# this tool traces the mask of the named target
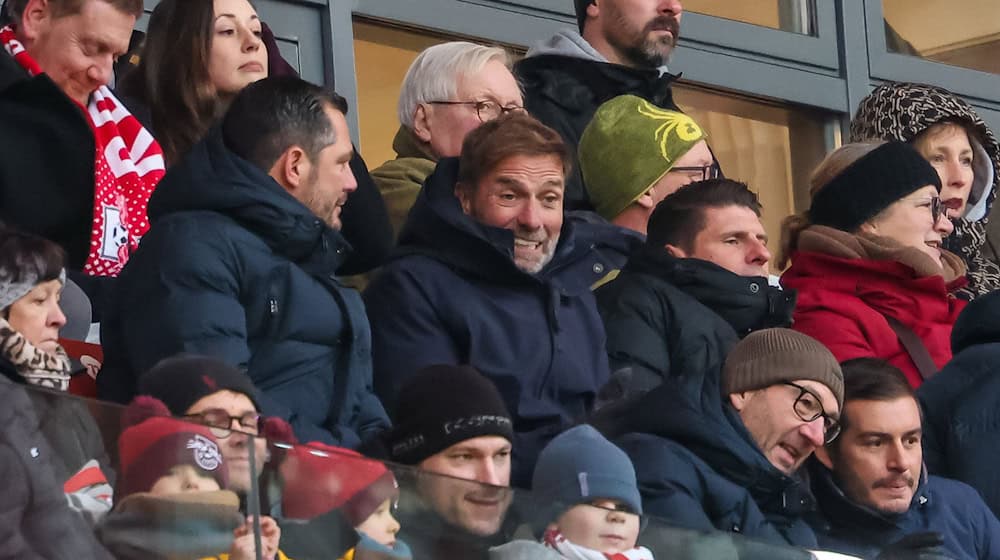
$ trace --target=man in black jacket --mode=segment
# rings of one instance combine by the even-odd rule
[[[703,375],[720,367],[728,351],[740,338],[758,329],[790,325],[795,294],[769,285],[767,236],[760,221],[761,207],[756,195],[744,184],[724,178],[687,184],[658,204],[650,219],[646,243],[634,251],[619,277],[595,292],[608,337],[607,348],[612,371],[632,368],[627,390],[634,394],[651,390],[669,376]]]
[[[340,233],[340,209],[357,186],[348,164],[353,154],[341,96],[295,78],[268,78],[252,84],[237,94],[222,122],[178,164],[172,167],[149,204],[152,227],[118,280],[117,292],[101,328],[106,360],[97,384],[100,397],[125,403],[135,395],[137,377],[161,359],[182,352],[210,355],[246,371],[256,390],[261,413],[289,421],[299,439],[354,448],[389,424],[385,412],[372,390],[370,328],[358,293],[340,283],[334,274],[351,249]]]
[[[568,144],[575,149],[585,128],[600,105],[613,97],[628,93],[641,97],[660,107],[677,110],[672,98],[671,85],[675,77],[667,72],[666,65],[678,39],[682,8],[680,0],[575,0],[580,33],[563,29],[545,42],[530,49],[526,57],[515,66],[515,72],[524,87],[525,106],[531,114],[560,133]],[[568,178],[566,190],[566,209],[592,209],[580,173],[576,171]]]

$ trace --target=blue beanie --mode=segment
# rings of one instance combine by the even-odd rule
[[[642,515],[642,505],[634,467],[626,453],[609,441],[590,425],[579,425],[557,436],[541,451],[533,474],[532,491],[540,500],[552,502],[560,508],[546,523],[571,507],[601,499],[619,500],[630,507],[634,513]]]

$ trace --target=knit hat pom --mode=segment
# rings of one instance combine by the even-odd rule
[[[277,417],[266,417],[262,422],[260,435],[267,439],[270,442],[280,442],[294,445],[299,443],[289,423],[282,419]]]
[[[122,424],[123,428],[137,425],[153,417],[170,417],[171,413],[163,402],[151,396],[142,395],[135,398],[124,411],[122,415]]]

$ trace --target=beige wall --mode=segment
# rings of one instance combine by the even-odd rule
[[[700,13],[767,27],[776,28],[780,27],[778,0],[683,0],[684,11]]]

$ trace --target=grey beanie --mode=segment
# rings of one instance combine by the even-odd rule
[[[549,518],[544,523],[550,522],[568,508],[600,499],[615,499],[625,503],[635,514],[642,514],[642,505],[634,467],[626,453],[605,438],[590,425],[580,425],[564,432],[555,438],[541,451],[535,467],[531,489],[543,504],[549,502],[558,510],[546,512]]]
[[[804,334],[786,328],[773,328],[755,331],[739,342],[726,357],[722,377],[722,391],[724,395],[765,388],[784,381],[811,380],[821,383],[828,387],[836,398],[840,409],[843,405],[843,376],[840,365],[830,351],[818,341]]]

